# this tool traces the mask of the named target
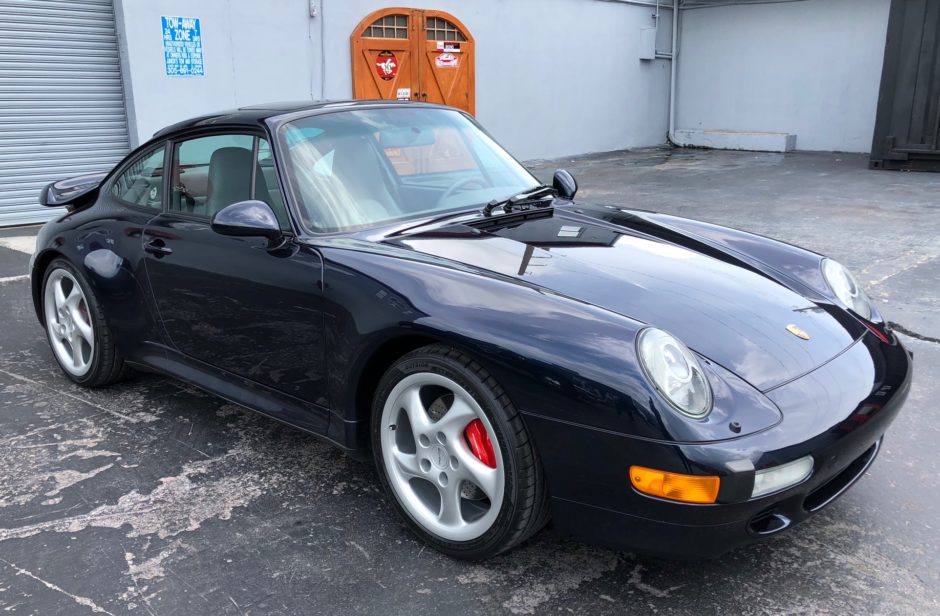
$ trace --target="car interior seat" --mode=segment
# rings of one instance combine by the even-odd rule
[[[342,140],[336,147],[332,168],[332,172],[342,183],[355,202],[349,205],[349,224],[364,224],[372,221],[392,218],[402,213],[397,202],[389,188],[395,189],[386,176],[373,146],[363,137],[358,136]]]
[[[210,218],[226,206],[251,198],[250,191],[252,152],[246,148],[234,147],[224,147],[213,152],[210,158],[208,172],[208,193],[206,203],[206,213]],[[255,162],[255,199],[266,202],[272,209],[283,227],[288,219],[283,201],[279,199],[275,200],[269,192],[266,179],[260,166]]]
[[[224,147],[214,151],[210,158],[208,172],[208,191],[206,203],[206,213],[210,218],[227,206],[250,198],[250,190],[252,155],[251,150],[238,147]]]

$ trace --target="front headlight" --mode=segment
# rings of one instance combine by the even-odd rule
[[[637,349],[641,364],[647,376],[652,383],[677,410],[691,418],[702,418],[710,412],[712,407],[712,395],[710,386],[697,359],[685,345],[665,331],[653,328],[646,328],[638,335]]]
[[[858,284],[855,278],[850,271],[836,261],[829,259],[824,259],[822,263],[822,273],[827,283],[834,294],[844,305],[866,320],[870,320],[872,316],[871,300]]]

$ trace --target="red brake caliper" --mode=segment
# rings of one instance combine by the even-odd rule
[[[497,468],[496,459],[493,447],[485,427],[480,419],[475,419],[465,428],[465,435],[471,450],[475,457],[487,466],[491,468]]]

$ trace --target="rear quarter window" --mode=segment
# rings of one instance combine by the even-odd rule
[[[158,210],[162,208],[165,146],[161,146],[142,155],[122,170],[112,183],[110,191],[111,196],[124,203]]]

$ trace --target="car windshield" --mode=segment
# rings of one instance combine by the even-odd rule
[[[281,131],[282,144],[287,152],[287,174],[306,226],[316,232],[349,231],[411,218],[442,214],[485,204],[494,199],[503,199],[538,186],[538,180],[462,113],[444,109],[405,107],[346,111],[309,116],[287,123]]]

